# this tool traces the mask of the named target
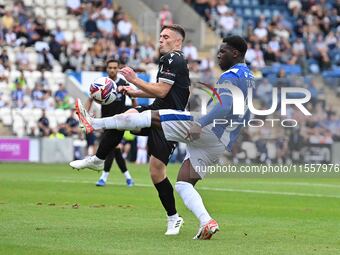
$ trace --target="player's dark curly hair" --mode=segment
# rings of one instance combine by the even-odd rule
[[[247,44],[246,40],[242,37],[237,35],[229,35],[223,39],[223,43],[227,43],[229,46],[235,49],[240,52],[243,57],[245,56],[247,49]]]

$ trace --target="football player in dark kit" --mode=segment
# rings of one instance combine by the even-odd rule
[[[178,110],[184,110],[188,102],[190,81],[187,63],[181,50],[185,35],[185,30],[180,26],[176,24],[162,27],[159,40],[159,51],[160,55],[159,66],[156,83],[147,83],[137,77],[134,71],[130,67],[125,67],[119,71],[125,78],[129,82],[135,85],[140,90],[135,90],[130,87],[123,87],[122,92],[132,97],[156,98],[154,102],[150,105],[145,107],[139,107],[126,111],[131,113],[142,112],[149,110],[169,109]],[[158,192],[160,200],[168,215],[168,223],[165,235],[177,235],[184,221],[178,214],[176,209],[173,188],[166,174],[166,166],[177,143],[167,141],[162,130],[149,128],[140,132],[144,135],[148,135],[148,152],[150,156],[150,172],[151,178]],[[75,168],[91,167],[99,163],[101,159],[94,156],[94,158],[83,164],[76,161],[71,162],[70,165]],[[103,124],[106,121],[110,122],[110,118],[103,118]],[[87,132],[92,132],[87,128],[93,128],[85,126]]]
[[[102,174],[99,180],[97,181],[96,186],[105,186],[109,175],[112,164],[114,159],[116,159],[117,164],[124,175],[126,179],[127,186],[129,187],[133,186],[134,182],[127,168],[125,160],[122,156],[121,148],[116,147],[122,139],[125,131],[113,130],[105,130],[102,136],[96,155],[99,158],[104,158],[105,162],[101,161],[101,163],[96,166],[95,170],[103,170]],[[101,105],[101,117],[108,117],[116,115],[122,113],[131,108],[131,106],[127,106],[125,102],[127,97],[122,93],[118,93],[115,101],[108,105]],[[116,84],[118,88],[122,86],[128,86],[128,83],[123,79],[117,76],[119,68],[119,61],[117,60],[111,59],[106,62],[106,69],[109,78],[113,80]],[[92,98],[89,98],[86,105],[87,111],[91,108],[93,100]]]

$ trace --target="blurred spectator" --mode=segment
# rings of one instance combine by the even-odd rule
[[[219,15],[223,15],[227,13],[229,10],[229,8],[227,6],[226,0],[218,0],[218,3],[216,7],[217,12]]]
[[[80,15],[81,13],[81,1],[79,0],[67,0],[66,7],[67,5],[68,13],[70,13],[76,15]]]
[[[132,24],[129,22],[128,17],[125,13],[123,16],[123,19],[118,22],[117,27],[117,35],[119,39],[119,41],[126,41],[127,45],[131,44],[130,43],[130,36],[132,32]]]
[[[15,89],[11,92],[12,106],[14,108],[22,108],[24,105],[24,91],[22,87],[21,87],[19,83],[16,83],[15,85]]]
[[[15,20],[12,15],[10,11],[6,11],[4,17],[3,15],[1,21],[3,28],[4,26],[4,29],[8,30],[8,31],[12,29],[15,23]]]
[[[70,64],[69,68],[77,72],[81,72],[82,71],[83,63],[83,55],[79,52],[74,52],[69,58],[69,66]]]
[[[47,78],[45,76],[45,71],[43,68],[41,71],[41,76],[37,79],[37,83],[41,85],[43,89],[49,89],[49,82]]]
[[[319,53],[319,57],[318,58],[320,67],[324,70],[330,67],[330,60],[328,54],[328,50],[329,50],[324,40],[322,35],[318,35],[317,40],[315,44],[315,46]]]
[[[4,66],[1,57],[0,59],[0,82],[7,82],[8,80],[8,70],[6,70]]]
[[[148,137],[146,136],[137,136],[137,151],[136,164],[143,164],[147,163],[148,156],[147,153],[147,143]]]
[[[57,103],[58,105],[58,102],[63,102],[68,93],[63,83],[59,83],[59,87],[57,91],[56,91],[54,96]]]
[[[257,27],[256,27],[254,31],[254,35],[256,36],[256,40],[259,42],[267,42],[268,38],[268,31],[266,27],[264,22],[260,22]]]
[[[53,35],[51,35],[51,38],[49,42],[50,53],[51,53],[54,59],[59,61],[60,60],[60,56],[62,49],[62,44],[57,41],[55,36]]]
[[[72,108],[70,116],[67,118],[66,123],[66,128],[67,136],[70,136],[79,134],[78,123],[79,125],[79,123],[75,117],[75,110],[73,109]]]
[[[161,27],[167,25],[171,25],[173,24],[173,20],[171,11],[169,10],[169,6],[167,5],[163,5],[163,6],[159,14],[160,22]]]
[[[40,52],[38,53],[37,68],[39,69],[43,69],[43,68],[49,71],[52,70],[53,61],[53,57],[51,53],[45,48]]]
[[[61,139],[59,140],[65,139],[65,138],[64,134],[60,132],[57,128],[55,128],[51,130],[49,137],[51,139]]]
[[[2,51],[0,57],[1,62],[2,60],[2,65],[3,65],[5,69],[10,69],[11,62],[10,61],[7,50],[8,49],[2,48]]]
[[[44,110],[42,110],[42,115],[39,119],[38,121],[38,125],[41,137],[45,137],[50,135],[51,131],[49,127],[49,121],[47,117],[46,116],[46,111]]]
[[[34,108],[38,108],[43,109],[44,107],[44,93],[42,89],[42,86],[38,83],[36,83],[35,86],[31,92],[31,97],[33,105]]]
[[[256,67],[259,68],[265,67],[264,55],[263,52],[260,47],[260,44],[256,43],[255,46],[254,52],[255,58],[251,64],[251,65]]]
[[[230,10],[220,16],[219,23],[218,21],[219,26],[221,29],[220,35],[223,37],[225,36],[229,33],[235,28],[236,22],[234,15],[234,13]]]
[[[24,46],[21,46],[18,52],[16,53],[15,58],[15,62],[17,69],[22,70],[29,70],[31,69],[29,61],[29,58]]]
[[[16,33],[14,33],[11,29],[9,30],[5,33],[5,40],[7,44],[8,45],[14,47],[16,46],[16,42],[17,38]]]
[[[52,96],[51,95],[51,90],[43,90],[42,107],[43,109],[50,110],[54,110],[55,108],[55,102]]]
[[[140,48],[140,55],[143,61],[145,59],[149,59],[153,60],[155,58],[156,54],[156,52],[155,47],[151,41],[150,41],[146,43],[141,45]]]
[[[253,74],[255,80],[257,80],[263,78],[263,74],[260,69],[256,66],[251,66],[251,70]]]
[[[114,11],[112,3],[109,1],[107,1],[106,5],[101,9],[100,13],[105,19],[110,20],[112,21],[114,16]]]
[[[96,21],[90,16],[88,20],[85,23],[85,34],[86,36],[91,38],[95,38],[99,37],[99,32]]]
[[[191,40],[188,40],[187,44],[184,46],[182,51],[183,51],[185,58],[189,61],[196,60],[198,59],[198,55],[197,48],[193,45]]]
[[[20,76],[15,79],[14,83],[17,85],[19,85],[19,87],[23,89],[27,87],[27,81],[26,79],[23,71],[20,71]]]
[[[64,33],[59,26],[57,26],[55,31],[53,32],[53,36],[51,41],[55,41],[60,45],[66,45],[65,35]],[[51,47],[50,49],[52,49]]]
[[[110,38],[109,39],[113,37],[114,27],[112,22],[111,19],[106,18],[105,16],[101,14],[97,19],[96,24],[97,22],[97,27],[103,37],[108,38]]]

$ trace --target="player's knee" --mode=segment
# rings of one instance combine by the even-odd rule
[[[175,189],[177,193],[181,194],[181,192],[187,188],[188,188],[192,187],[192,184],[188,182],[182,181],[177,181],[175,185]]]
[[[151,120],[152,126],[159,127],[160,127],[160,118],[159,111],[154,110],[152,111],[151,112]]]
[[[162,181],[166,176],[166,171],[163,165],[154,164],[150,166],[150,176],[154,183],[158,183]]]

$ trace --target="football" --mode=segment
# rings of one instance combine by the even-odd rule
[[[111,79],[107,77],[100,77],[95,80],[90,86],[90,97],[96,102],[102,105],[107,105],[111,103],[116,100],[117,96],[117,86],[115,82]]]

